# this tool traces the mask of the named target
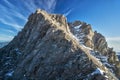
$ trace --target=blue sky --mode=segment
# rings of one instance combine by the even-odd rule
[[[0,41],[10,41],[24,26],[27,21],[28,16],[38,8],[44,9],[45,10],[50,13],[55,13],[62,14],[66,16],[68,21],[71,22],[75,20],[78,20],[86,22],[92,25],[93,30],[96,30],[101,33],[105,36],[109,44],[109,46],[114,47],[116,51],[120,51],[120,13],[120,0],[0,0]]]

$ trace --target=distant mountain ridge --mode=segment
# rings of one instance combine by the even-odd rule
[[[115,51],[113,51],[113,49],[108,47],[107,43],[104,36],[99,33],[95,31],[96,32],[93,31],[91,25],[84,22],[79,21],[71,22],[73,23],[68,23],[65,17],[65,16],[58,14],[49,14],[46,12],[42,10],[38,9],[35,13],[33,13],[29,16],[28,21],[25,26],[23,30],[20,32],[18,34],[8,45],[0,49],[0,79],[23,80],[118,80],[120,77],[120,63]]]

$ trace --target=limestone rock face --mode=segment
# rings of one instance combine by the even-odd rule
[[[78,21],[74,21],[76,22],[68,23],[68,24],[72,33],[78,38],[79,43],[83,45],[92,51],[92,53],[95,57],[99,58],[101,62],[103,62],[104,65],[112,70],[112,72],[114,72],[118,78],[119,77],[120,77],[120,76],[119,76],[118,76],[120,72],[119,73],[120,66],[118,69],[117,65],[119,64],[118,56],[117,56],[115,51],[113,51],[113,49],[108,47],[108,45],[104,36],[96,31],[94,32],[92,29],[90,24],[86,24],[85,22]],[[103,57],[105,58],[100,58]],[[119,71],[116,71],[117,70]]]
[[[76,21],[72,23],[68,23],[68,24],[70,27],[71,31],[74,35],[80,39],[82,40],[80,42],[86,46],[98,51],[102,53],[103,54],[107,54],[108,48],[108,46],[104,36],[99,33],[97,33],[97,31],[94,32],[91,27],[91,25],[84,22],[77,21]],[[77,23],[79,22],[79,24]]]
[[[88,47],[93,48],[94,48],[93,38],[94,34],[94,32],[93,32],[90,24],[86,24],[85,22],[76,21],[72,23],[68,23],[68,24],[70,27],[71,31],[74,35],[80,39],[80,43],[81,43]]]
[[[99,33],[98,33],[95,31],[93,39],[94,45],[94,49],[97,50],[102,53],[102,54],[107,55],[108,47],[107,43],[104,36]]]
[[[78,21],[73,24],[71,22],[68,26],[66,19],[63,15],[52,14],[48,14],[47,12],[38,9],[35,13],[32,13],[28,19],[28,21],[25,26],[23,30],[20,32],[18,34],[8,45],[3,48],[0,49],[0,79],[4,79],[9,80],[9,79],[14,80],[87,80],[85,79],[92,80],[118,80],[108,68],[92,54],[92,50],[90,49],[94,49],[94,43],[93,41],[94,33],[91,28],[91,26],[85,23]],[[116,68],[114,69],[119,69],[119,65],[116,64]],[[96,54],[95,51],[94,54]],[[76,26],[78,27],[73,27]]]

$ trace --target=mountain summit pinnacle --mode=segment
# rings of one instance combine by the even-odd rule
[[[88,80],[112,80],[118,80],[117,78],[118,76],[119,79],[119,75],[120,74],[116,74],[113,69],[114,68],[119,70],[119,66],[116,67],[116,62],[120,63],[119,62],[119,61],[115,55],[114,53],[114,56],[111,49],[111,51],[109,50],[112,55],[113,56],[109,57],[108,56],[110,55],[102,53],[101,52],[106,49],[107,46],[102,48],[100,47],[104,45],[101,43],[106,43],[102,37],[101,36],[97,37],[98,34],[93,32],[91,27],[90,25],[83,22],[78,22],[79,24],[69,23],[68,24],[66,19],[63,15],[57,14],[49,14],[46,12],[42,10],[38,9],[35,13],[33,13],[29,16],[28,21],[25,26],[23,30],[20,32],[18,34],[8,45],[3,48],[0,49],[0,78],[3,79],[7,79],[20,80],[18,79],[25,80]],[[106,61],[109,65],[109,67],[107,67],[102,61],[103,59],[106,64]],[[114,67],[112,68],[108,68],[113,65],[111,64],[115,64]],[[108,62],[108,58],[112,62],[110,63]],[[113,58],[111,60],[111,57],[115,57]],[[99,57],[101,57],[101,61],[100,59]],[[113,70],[113,72],[111,71],[109,70]],[[114,76],[115,73],[117,77],[116,76]]]
[[[40,13],[42,10],[41,9],[37,9],[36,12],[36,13]]]

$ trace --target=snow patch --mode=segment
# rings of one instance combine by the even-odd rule
[[[99,74],[103,75],[104,73],[104,71],[99,68],[97,68],[91,75]]]
[[[17,49],[16,47],[15,51],[19,51],[18,47]]]
[[[69,34],[74,38],[72,39],[76,39],[78,41],[80,40],[75,36],[73,34]]]
[[[15,49],[14,49],[18,55],[22,54],[18,48],[17,48]]]
[[[83,47],[89,50],[94,50],[92,48],[88,47],[86,47],[86,46],[82,44]]]
[[[13,75],[14,71],[12,71],[7,73],[6,72],[6,76],[12,77],[11,76]]]
[[[83,26],[81,24],[79,25],[74,27],[75,31],[80,31],[80,27]]]
[[[82,26],[81,24],[80,25],[73,27],[77,30],[78,29],[80,29],[81,25]]]

